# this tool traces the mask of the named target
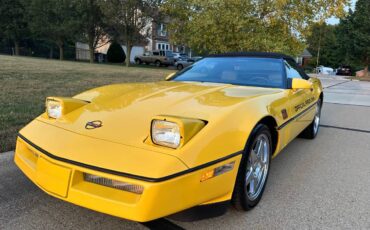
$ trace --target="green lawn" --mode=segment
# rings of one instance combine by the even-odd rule
[[[44,111],[44,101],[47,96],[72,96],[85,90],[104,85],[114,83],[156,81],[161,80],[174,70],[134,67],[127,68],[120,65],[115,65],[93,64],[76,62],[49,60],[33,58],[5,56],[0,55],[0,84],[1,88],[0,93],[0,153],[6,151],[14,149],[17,132],[26,124]]]

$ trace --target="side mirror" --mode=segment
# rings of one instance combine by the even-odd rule
[[[291,88],[294,89],[312,89],[312,83],[310,81],[298,78],[293,78],[291,84]]]
[[[167,81],[171,80],[172,78],[176,73],[175,72],[170,74],[164,79]]]

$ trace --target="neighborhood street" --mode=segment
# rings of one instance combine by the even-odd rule
[[[296,139],[277,157],[272,162],[270,174],[264,196],[256,208],[247,213],[239,212],[230,207],[228,212],[221,217],[194,222],[171,222],[186,229],[370,229],[370,166],[370,124],[369,120],[370,108],[370,82],[351,81],[333,76],[328,76],[322,78],[325,93],[320,132],[315,140]],[[0,154],[0,229],[101,229],[146,229],[145,225],[117,218],[99,213],[58,200],[44,193],[25,177],[13,162],[13,152]]]

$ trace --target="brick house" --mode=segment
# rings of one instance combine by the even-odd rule
[[[156,50],[169,50],[175,52],[185,53],[189,54],[191,53],[190,49],[185,46],[177,45],[171,43],[167,29],[166,23],[164,22],[158,22],[154,20],[153,20],[149,26],[150,26],[151,35],[149,39],[148,45],[144,48],[149,51]]]

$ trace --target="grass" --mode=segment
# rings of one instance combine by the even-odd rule
[[[25,125],[44,111],[44,101],[47,96],[72,96],[85,90],[100,86],[114,83],[133,82],[159,81],[174,70],[163,69],[135,67],[128,68],[121,65],[115,65],[93,64],[76,62],[49,60],[34,58],[6,56],[0,55],[0,84],[1,88],[0,93],[0,152],[9,151],[14,149],[17,132]]]

